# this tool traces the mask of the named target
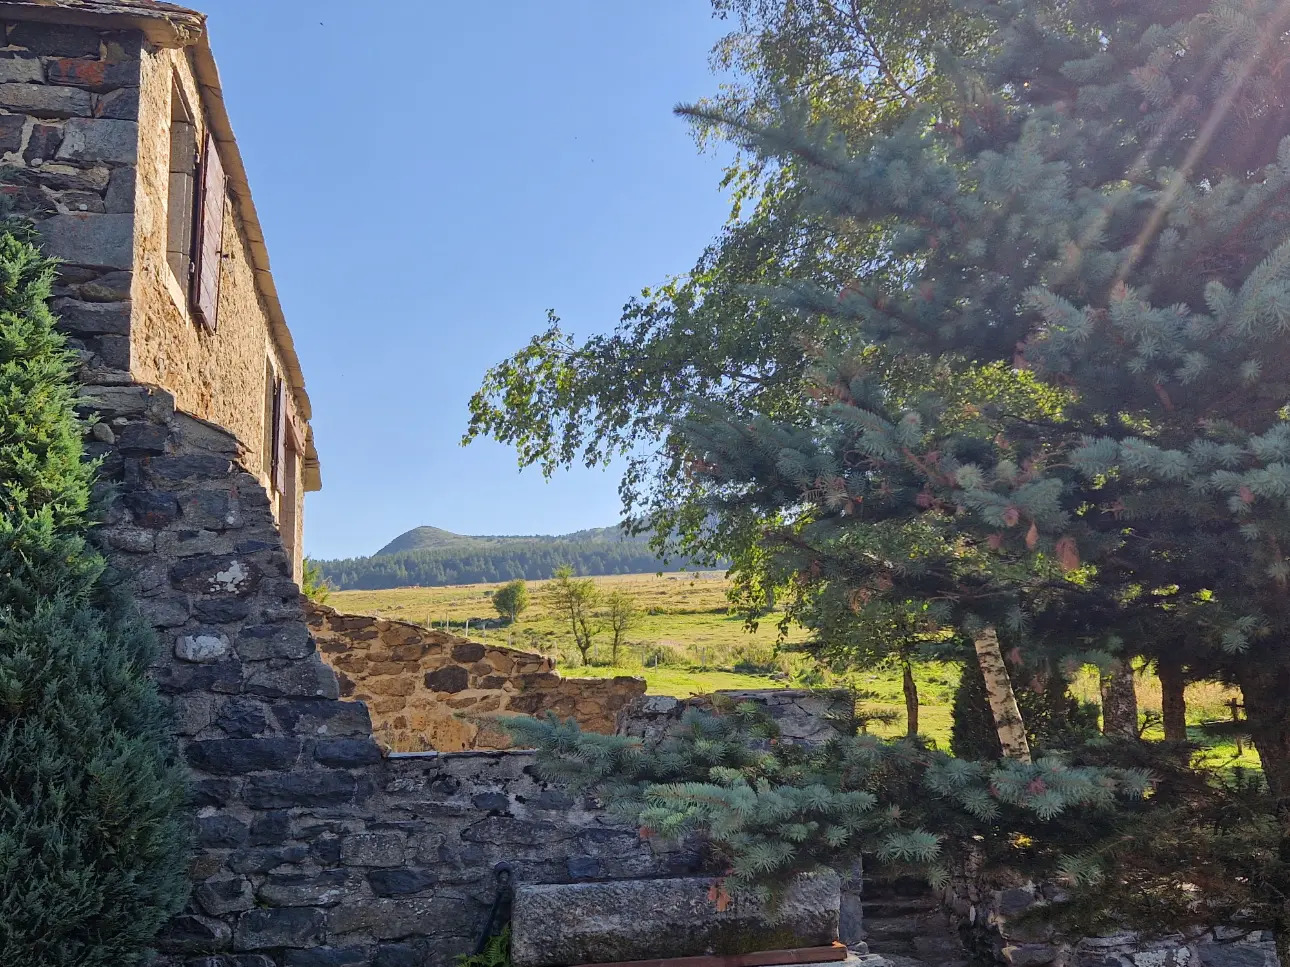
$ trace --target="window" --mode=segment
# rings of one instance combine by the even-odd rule
[[[191,305],[204,325],[212,332],[216,330],[222,269],[222,247],[226,196],[224,171],[214,138],[208,132],[199,170],[199,188],[197,199],[196,237],[194,241],[190,293]]]
[[[203,149],[199,150],[196,122],[178,83],[172,81],[172,105],[167,237],[167,260],[176,279],[187,294],[187,300],[197,319],[212,332],[217,328],[226,191],[226,179],[215,140],[208,132]]]
[[[172,82],[168,214],[167,259],[175,276],[187,292],[191,277],[195,230],[195,190],[198,161],[196,126],[178,84]]]
[[[275,377],[272,413],[272,457],[270,465],[270,476],[273,488],[280,494],[286,492],[286,457],[288,430],[288,407],[286,382],[279,377]]]
[[[275,412],[278,379],[271,360],[266,358],[264,392],[264,418],[261,466],[264,472],[271,477],[275,451],[276,425]]]

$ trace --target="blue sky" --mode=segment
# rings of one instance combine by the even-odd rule
[[[311,557],[369,554],[409,527],[428,524],[471,534],[556,533],[615,522],[619,510],[616,473],[579,470],[545,481],[537,471],[518,473],[513,451],[489,442],[460,447],[469,398],[486,369],[542,330],[549,307],[578,335],[611,329],[628,297],[690,267],[729,213],[719,187],[721,158],[699,154],[686,125],[670,113],[673,104],[716,92],[706,53],[727,27],[711,18],[707,0],[508,0],[488,5],[425,0],[383,0],[360,10],[347,0],[204,0],[227,100],[265,230],[275,275],[311,393],[325,489],[307,499],[305,544]]]

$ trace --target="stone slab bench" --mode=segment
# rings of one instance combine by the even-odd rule
[[[766,951],[832,947],[838,936],[841,883],[836,873],[826,872],[798,879],[774,912],[752,899],[735,897],[720,911],[711,896],[718,881],[711,878],[681,878],[569,884],[521,884],[516,890],[512,911],[512,959],[515,967],[565,967],[693,957],[751,954]]]

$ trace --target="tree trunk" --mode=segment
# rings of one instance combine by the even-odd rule
[[[1290,870],[1290,665],[1269,661],[1256,668],[1246,668],[1237,678],[1242,691],[1251,738],[1259,754],[1281,831],[1279,847],[1280,871]],[[1280,909],[1275,911],[1273,926],[1278,954],[1282,964],[1290,964],[1290,900],[1281,900]],[[1272,887],[1283,897],[1290,897],[1290,875],[1282,872],[1273,876]]]
[[[1135,739],[1139,737],[1138,726],[1138,711],[1133,668],[1127,659],[1115,659],[1110,670],[1101,680],[1101,690],[1103,721],[1103,731],[1104,735]]]
[[[907,660],[902,660],[903,668],[903,686],[907,718],[907,735],[914,736],[919,733],[919,697],[911,663]]]
[[[1165,741],[1182,743],[1187,740],[1186,721],[1185,687],[1186,683],[1181,662],[1173,658],[1162,658],[1157,661],[1157,674],[1161,682],[1162,690],[1162,712]]]
[[[1024,724],[1016,700],[1011,681],[1000,647],[996,630],[993,626],[987,626],[974,637],[974,644],[1004,758],[1013,758],[1028,763],[1032,760]]]

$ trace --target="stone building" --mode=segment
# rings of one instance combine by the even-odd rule
[[[82,377],[88,385],[156,387],[173,395],[177,411],[228,431],[237,441],[236,461],[265,487],[296,577],[300,576],[303,495],[322,486],[310,422],[310,402],[272,277],[263,234],[221,93],[220,83],[201,14],[153,0],[44,0],[37,2],[0,2],[0,183],[21,212],[37,220],[46,251],[64,261],[56,311],[82,358]],[[108,423],[98,429],[100,444],[114,444],[114,430]]]

